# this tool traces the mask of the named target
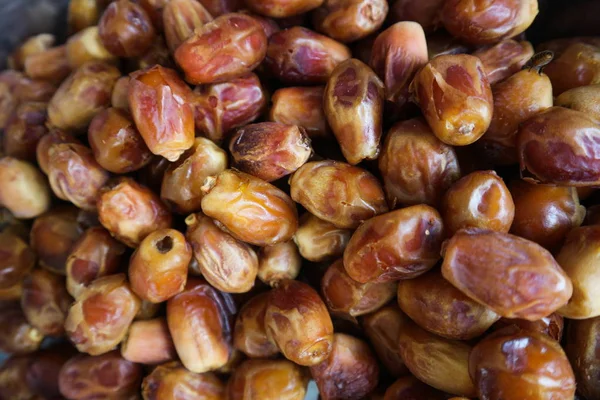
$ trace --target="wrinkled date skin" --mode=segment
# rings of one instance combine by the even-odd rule
[[[537,114],[553,106],[552,86],[547,76],[539,73],[534,69],[526,69],[516,73],[507,79],[493,86],[494,107],[492,120],[489,128],[478,144],[491,150],[492,161],[499,164],[518,164],[516,147],[517,143],[517,134],[520,124]]]
[[[432,132],[428,125],[422,119],[412,119],[397,123],[391,128],[386,137],[378,164],[383,180],[388,202],[392,208],[402,205],[428,204],[434,206],[438,204],[442,195],[461,175],[458,159],[454,148],[440,141]]]
[[[281,124],[276,122],[261,122],[263,123],[252,124],[238,129],[232,137],[229,145],[229,149],[232,156],[234,167],[244,172],[257,177],[267,182],[271,182],[290,174],[294,172],[307,162],[312,153],[310,140],[302,127]]]
[[[261,293],[248,301],[242,308],[237,316],[234,330],[233,343],[236,349],[241,351],[250,358],[268,358],[276,355],[279,351],[278,347],[268,338],[265,325],[265,313],[269,297],[269,293]]]
[[[298,226],[298,217],[296,205],[287,194],[274,186],[260,179],[248,174],[229,169],[224,171],[215,177],[207,178],[205,194],[202,200],[202,212],[215,220],[236,238],[250,244],[259,246],[272,245],[290,240],[293,236]]]
[[[568,232],[582,224],[586,212],[585,208],[580,203],[576,188],[550,185],[543,185],[535,184],[522,180],[512,181],[509,186],[515,206],[515,215],[510,232],[523,238],[528,239],[552,251],[562,244]]]
[[[102,398],[108,398],[116,400],[127,400],[133,398],[138,392],[143,373],[141,365],[130,362],[121,357],[119,351],[115,350],[99,356],[91,356],[84,354],[80,354],[70,359],[60,370],[59,381],[60,392],[69,399],[80,400],[92,400]]]
[[[383,83],[367,65],[356,59],[350,59],[337,66],[332,73],[325,89],[324,98],[324,109],[330,126],[341,148],[343,155],[350,164],[355,165],[364,160],[376,159],[379,154],[380,141],[382,134],[382,121],[385,89]]]
[[[302,261],[296,244],[292,241],[278,243],[275,245],[262,247],[259,252],[259,267],[257,277],[264,283],[272,287],[278,286],[279,282],[286,279],[296,279],[300,272]]]
[[[232,400],[250,400],[257,399],[266,400],[277,400],[281,399],[292,400],[303,400],[306,394],[308,382],[308,377],[305,371],[299,366],[287,360],[268,360],[253,359],[245,361],[235,370],[230,379],[227,390],[227,399]]]
[[[411,321],[407,321],[400,331],[398,343],[401,356],[411,373],[421,381],[437,389],[451,394],[475,397],[476,390],[469,376],[469,354],[472,348],[468,343],[446,339],[435,335],[421,328]]]
[[[71,305],[72,299],[66,290],[64,277],[52,273],[43,269],[36,269],[23,281],[23,291],[21,299],[21,307],[28,321],[36,328],[45,335],[52,336],[61,336],[64,332],[64,324],[69,306]]]
[[[88,286],[69,310],[65,325],[65,330],[69,338],[80,352],[92,355],[99,355],[109,352],[123,340],[134,318],[140,307],[141,301],[131,290],[124,274],[116,274],[97,279]]]
[[[48,177],[51,187],[55,195],[61,199],[69,201],[83,210],[92,211],[96,210],[96,202],[100,190],[109,179],[109,173],[98,164],[91,149],[81,144],[69,143],[57,144],[51,146],[49,150]]]
[[[321,398],[325,400],[344,398],[362,398],[372,391],[377,386],[379,379],[379,366],[367,343],[354,337],[345,334],[338,333],[334,335],[332,351],[328,359],[316,365],[310,367],[310,372],[317,385]]]
[[[15,217],[20,218],[27,219],[36,217],[45,212],[50,208],[50,189],[47,181],[43,175],[33,164],[11,157],[0,157],[0,187],[2,187],[0,194],[0,204],[11,212]]]
[[[238,240],[215,225],[212,219],[198,212],[186,218],[187,229],[186,236],[192,247],[194,256],[198,264],[199,270],[204,278],[213,286],[219,290],[230,293],[246,293],[253,287],[258,270],[258,257],[252,247]]]
[[[478,57],[481,61],[485,72],[489,82],[493,85],[505,79],[518,72],[534,54],[534,49],[530,42],[524,41],[518,41],[511,39],[506,39],[490,47],[487,47],[473,52],[473,55]]]
[[[25,60],[24,70],[27,76],[33,79],[46,80],[51,82],[60,83],[71,71],[68,60],[66,46],[62,45],[44,50],[36,54],[29,55]]]
[[[222,367],[228,362],[232,352],[232,337],[233,323],[232,318],[236,311],[235,305],[231,295],[220,292],[200,279],[188,279],[185,290],[167,301],[167,320],[176,350],[185,368],[193,372],[202,373]]]
[[[331,259],[341,256],[352,234],[352,230],[339,228],[329,222],[323,220],[309,213],[307,213],[301,217],[299,227],[295,234],[293,239],[298,248],[300,255],[305,259],[315,262],[325,261]]]
[[[275,91],[271,97],[271,106],[269,112],[269,120],[288,125],[296,125],[304,128],[308,136],[312,139],[328,138],[331,136],[323,106],[324,86],[316,86],[314,87],[294,87],[282,88]]]
[[[330,160],[307,162],[294,173],[290,180],[291,192],[292,199],[299,203],[315,216],[332,224],[339,228],[346,229],[356,228],[363,222],[377,215],[388,211],[382,187],[376,178],[366,170],[341,162]]]
[[[600,84],[594,84],[596,85],[591,85],[574,88],[564,92],[554,100],[554,105],[571,109],[583,112],[600,122]]]
[[[172,221],[172,216],[168,209],[162,202],[158,196],[149,189],[137,183],[130,178],[120,178],[104,189],[98,200],[98,211],[100,223],[116,238],[131,248],[136,248],[143,238],[157,229],[170,228]]]
[[[486,306],[505,318],[520,318],[533,321],[547,316],[566,304],[573,291],[573,286],[568,276],[560,267],[548,251],[531,241],[506,233],[477,229],[470,229],[457,232],[445,245],[443,257],[442,275],[451,283],[469,297]]]
[[[413,279],[402,280],[398,282],[398,302],[402,310],[414,321],[423,328],[438,335],[449,339],[466,340],[472,339],[481,335],[498,320],[500,316],[465,295],[443,278],[440,271],[432,271]]]
[[[70,143],[81,144],[81,142],[69,133],[56,129],[52,129],[50,132],[41,137],[36,146],[36,160],[42,172],[48,175],[49,171],[48,164],[49,166],[49,151],[53,144]]]
[[[142,383],[142,395],[145,400],[181,400],[183,395],[186,399],[193,400],[223,400],[225,397],[225,386],[215,374],[211,373],[206,373],[200,374],[189,371],[179,362],[176,361],[160,365],[153,370],[150,374],[145,377]]]
[[[388,387],[382,400],[419,400],[423,399],[434,400],[445,400],[449,397],[444,393],[425,384],[413,376],[409,375],[396,380],[392,385]],[[451,398],[459,400],[464,398]]]
[[[201,3],[195,0],[169,0],[166,4],[162,13],[165,38],[169,48],[172,53],[186,40],[194,34],[194,30],[213,20],[211,15]]]
[[[190,148],[194,142],[194,116],[192,106],[188,103],[191,98],[192,93],[188,86],[180,79],[176,71],[157,65],[146,70],[134,72],[131,76],[128,95],[130,107],[135,124],[146,144],[152,153],[162,156],[172,162],[176,161],[184,151]]]
[[[590,319],[569,321],[567,332],[567,338],[565,342],[565,351],[567,355],[575,374],[578,392],[587,398],[591,399],[600,397],[600,383],[597,378],[600,373],[600,360],[598,350],[600,346],[600,317],[595,317]]]
[[[450,236],[459,230],[465,228],[477,228],[488,229],[503,232],[508,232],[514,219],[515,207],[511,194],[501,178],[493,171],[475,171],[459,180],[450,187],[443,197],[440,211],[444,219],[445,226]]]
[[[555,58],[544,70],[550,79],[552,83],[554,95],[558,96],[567,90],[583,86],[600,83],[600,43],[591,44],[575,42],[568,46],[564,51],[560,51]]]
[[[469,372],[476,386],[479,397],[486,399],[521,400],[526,392],[528,399],[536,400],[549,399],[573,399],[575,392],[575,378],[570,364],[563,350],[558,343],[547,336],[539,333],[521,330],[513,326],[492,334],[477,344],[473,349],[469,358]]]
[[[600,184],[600,154],[597,143],[600,139],[600,127],[594,119],[582,112],[560,107],[553,107],[532,117],[520,125],[517,137],[518,156],[522,174],[528,173],[533,175],[535,181],[563,186],[573,186],[577,187],[596,186]]]
[[[383,81],[386,89],[386,100],[393,102],[398,106],[403,106],[409,99],[409,86],[416,72],[428,62],[427,45],[423,28],[417,22],[403,21],[393,25],[377,36],[373,46],[369,64]]]
[[[499,320],[492,326],[492,330],[498,330],[503,329],[508,326],[514,325],[518,327],[520,330],[531,331],[544,334],[558,342],[562,340],[564,325],[564,318],[557,313],[553,313],[546,317],[535,321],[531,321],[520,319],[516,319],[502,318]]]
[[[236,78],[250,72],[260,64],[265,56],[267,48],[267,37],[260,23],[250,16],[238,13],[230,13],[219,17],[197,29],[192,37],[181,44],[175,52],[174,57],[177,63],[185,73],[186,79],[189,83],[196,84],[222,82]]]
[[[436,210],[426,205],[417,205],[386,213],[368,220],[359,227],[352,236],[344,252],[344,267],[351,278],[361,283],[394,281],[401,279],[410,279],[422,274],[432,268],[439,259],[439,254],[444,236],[444,228],[442,218]]]
[[[288,0],[284,1],[278,0],[246,0],[245,3],[250,10],[258,14],[273,18],[283,18],[290,17],[308,12],[322,5],[324,0]]]
[[[325,0],[322,6],[315,10],[313,14],[313,22],[317,30],[334,39],[344,42],[351,42],[363,38],[376,31],[381,27],[387,15],[389,8],[387,0]]]
[[[344,268],[342,259],[339,259],[330,266],[326,271],[321,281],[321,291],[325,302],[333,315],[353,321],[356,321],[356,317],[372,312],[380,308],[391,300],[396,293],[396,284],[393,282],[374,283],[376,282],[359,283],[352,279],[346,272]]]
[[[410,86],[410,91],[436,136],[445,143],[456,146],[462,146],[470,144],[478,140],[488,128],[491,122],[493,110],[493,103],[491,87],[484,71],[483,65],[477,57],[463,54],[457,55],[445,55],[436,57],[418,72]]]
[[[398,343],[398,338],[401,330],[404,325],[410,319],[395,305],[391,305],[382,308],[372,313],[361,318],[361,325],[379,359],[386,369],[389,374],[394,377],[399,377],[407,374],[408,370],[405,365],[399,352]]]
[[[236,128],[241,127],[252,122],[262,114],[267,104],[267,96],[258,77],[253,73],[249,73],[240,77],[224,82],[198,86],[193,90],[192,103],[194,110],[196,132],[220,144],[229,132]]]
[[[285,84],[325,84],[336,66],[351,57],[351,52],[346,46],[330,38],[303,27],[296,26],[273,34],[270,38],[264,63],[267,70]]]
[[[183,214],[199,211],[201,207],[201,201],[203,196],[202,187],[206,178],[220,173],[226,169],[228,165],[227,153],[208,138],[196,137],[193,146],[182,155],[177,162],[170,164],[164,174],[160,191],[162,199],[173,207],[176,212]]]
[[[4,353],[19,355],[32,353],[38,350],[44,338],[43,333],[29,323],[26,317],[18,303],[3,307],[0,317],[0,350]]]
[[[42,137],[49,132],[45,125],[47,118],[46,103],[38,102],[22,102],[15,110],[7,122],[2,139],[2,146],[5,155],[21,159],[27,161],[35,161],[37,144]]]
[[[17,285],[31,270],[34,266],[36,261],[36,256],[34,252],[24,240],[14,233],[3,231],[0,234],[0,289],[7,289]]]
[[[265,313],[265,325],[268,338],[277,345],[279,349],[286,358],[300,365],[307,366],[317,365],[327,359],[333,349],[333,325],[326,306],[321,299],[316,291],[306,284],[295,280],[288,280],[282,282],[270,292]]]
[[[152,155],[141,136],[137,130],[131,117],[127,112],[116,108],[109,108],[96,115],[89,126],[88,135],[88,140],[96,161],[105,169],[116,174],[124,174],[141,169],[151,161]]]
[[[79,132],[84,131],[95,115],[109,105],[114,84],[121,75],[119,71],[115,66],[102,62],[88,62],[77,69],[68,77],[64,80],[51,99],[48,105],[48,121],[51,126],[68,131]]]
[[[93,281],[101,277],[116,273],[120,266],[126,249],[124,245],[113,238],[107,230],[101,227],[91,227],[85,231],[73,245],[66,261],[66,283],[68,292],[76,299],[82,294],[87,286]]]
[[[451,0],[445,1],[441,13],[442,24],[452,35],[474,44],[490,44],[519,35],[529,27],[538,13],[538,0],[488,0],[484,1],[472,0]]]

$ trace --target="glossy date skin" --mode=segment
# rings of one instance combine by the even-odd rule
[[[534,54],[534,50],[530,42],[524,41],[518,41],[511,39],[506,39],[492,46],[475,51],[473,55],[477,56],[481,61],[488,80],[492,86],[518,72]]]
[[[564,92],[571,89],[583,86],[600,83],[600,68],[598,64],[598,59],[600,56],[600,43],[593,44],[582,42],[574,42],[563,49],[556,52],[555,58],[544,70],[552,82],[554,96],[558,96]]]
[[[330,160],[307,162],[290,177],[291,195],[292,199],[302,205],[312,214],[321,219],[331,223],[339,228],[346,229],[356,228],[364,221],[374,216],[388,211],[382,187],[376,178],[369,172],[361,168],[342,162]]]
[[[573,369],[575,374],[578,392],[587,398],[594,398],[600,396],[600,384],[596,378],[600,372],[600,359],[598,356],[598,352],[600,333],[600,317],[590,318],[591,319],[569,321],[566,335],[567,335],[564,349]]]
[[[185,398],[191,400],[223,400],[225,397],[225,386],[221,380],[213,373],[206,373],[200,374],[189,371],[179,362],[175,361],[157,366],[148,376],[147,374],[142,383],[142,395],[145,400],[180,400],[182,394],[185,394]]]
[[[307,213],[300,218],[298,230],[296,232],[293,239],[301,256],[309,261],[318,262],[335,258],[341,256],[352,234],[352,230],[348,229],[342,229],[309,213]]]
[[[102,15],[98,23],[99,34],[103,44],[114,55],[120,57],[138,57],[144,54],[151,45],[155,35],[155,30],[149,15],[146,12],[143,7],[129,0],[118,0],[110,3]]]
[[[511,400],[522,399],[524,392],[528,394],[527,398],[533,400],[574,398],[575,390],[575,380],[573,371],[563,350],[559,344],[545,335],[528,331],[523,331],[513,326],[492,334],[477,344],[473,349],[469,358],[469,372],[477,388],[478,395],[482,398]]]
[[[573,285],[567,274],[563,271],[549,252],[533,242],[510,234],[480,229],[466,229],[458,232],[447,242],[443,251],[444,261],[442,267],[442,274],[447,280],[469,297],[486,306],[501,316],[509,318],[520,318],[533,321],[547,316],[566,304],[573,291]]]
[[[365,37],[379,29],[382,25],[387,15],[389,9],[388,2],[384,0],[325,0],[322,6],[315,10],[313,14],[313,23],[318,31],[323,33],[332,38],[344,42],[351,42]]]
[[[194,34],[194,30],[203,26],[204,24],[213,20],[212,16],[200,2],[193,0],[175,0],[167,2],[163,10],[162,14],[165,38],[168,46],[172,53],[186,40]]]
[[[38,102],[22,102],[15,110],[8,120],[4,129],[4,133],[2,139],[2,143],[4,154],[13,157],[28,161],[35,161],[37,144],[42,137],[49,132],[45,125],[47,118],[46,103]]]
[[[499,330],[512,325],[517,326],[520,330],[531,331],[544,334],[556,341],[560,342],[563,336],[564,322],[564,318],[556,312],[548,316],[535,321],[531,321],[520,319],[500,318],[492,327],[492,331]]]
[[[341,148],[343,155],[350,164],[355,165],[364,160],[376,159],[380,151],[380,142],[382,134],[382,121],[385,89],[383,83],[371,68],[357,59],[351,59],[342,63],[335,68],[328,80],[324,95],[324,109],[330,126]]]
[[[533,176],[534,181],[559,185],[580,187],[597,186],[600,181],[598,170],[600,163],[600,157],[597,153],[595,142],[600,138],[600,128],[594,119],[582,112],[560,107],[553,107],[530,118],[521,125],[517,137],[517,147],[520,166],[523,174],[526,172]]]
[[[278,347],[271,341],[266,332],[265,319],[265,314],[269,298],[269,292],[259,294],[252,298],[242,307],[236,318],[233,340],[234,347],[241,351],[247,356],[251,358],[269,358],[274,356],[279,353]]]
[[[417,205],[390,212],[370,219],[361,225],[352,236],[344,252],[344,266],[349,276],[358,282],[364,283],[371,282],[385,282],[413,278],[424,273],[433,267],[439,259],[439,254],[444,236],[444,226],[441,217],[437,211],[428,205]]]
[[[266,246],[260,249],[259,254],[259,264],[257,277],[264,283],[272,287],[276,287],[282,280],[289,279],[296,279],[300,272],[302,261],[296,244],[291,240],[286,242],[282,242],[272,246]]]
[[[308,382],[308,377],[305,371],[299,366],[287,360],[275,360],[251,359],[245,361],[235,370],[230,379],[227,389],[227,399],[232,400],[276,400],[280,399],[293,400],[301,400],[305,398]]]
[[[271,97],[271,106],[269,112],[269,120],[283,124],[300,126],[305,130],[307,134],[312,140],[331,137],[331,133],[329,129],[325,113],[323,109],[323,101],[324,87],[320,86],[313,87],[289,87],[276,90]]]
[[[48,165],[50,156],[49,153],[51,146],[58,143],[73,143],[80,144],[79,140],[69,133],[56,129],[51,129],[48,133],[41,137],[36,146],[36,160],[41,171],[47,175],[48,175],[49,171]]]
[[[174,57],[177,63],[185,73],[186,79],[189,83],[196,84],[223,82],[239,77],[253,70],[264,59],[267,49],[267,37],[262,27],[258,21],[250,16],[238,13],[230,13],[219,17],[197,29],[191,37],[180,45],[175,52]]]

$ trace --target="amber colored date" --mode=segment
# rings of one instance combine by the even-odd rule
[[[564,318],[557,313],[553,313],[548,316],[535,321],[530,321],[522,319],[518,319],[502,318],[493,325],[491,329],[494,330],[499,330],[512,325],[517,326],[520,330],[531,331],[544,334],[556,341],[560,342],[563,336],[564,322]]]
[[[382,400],[419,400],[423,399],[434,400],[447,400],[447,395],[440,391],[427,385],[411,375],[408,375],[396,380],[392,385],[388,387]],[[455,397],[451,399],[457,400],[464,399]]]
[[[36,160],[42,172],[43,172],[47,175],[49,171],[48,167],[49,163],[49,152],[52,145],[62,143],[73,143],[80,144],[79,140],[70,134],[61,130],[53,129],[52,130],[40,138],[36,147]]]
[[[357,227],[363,222],[377,215],[388,211],[382,187],[376,178],[366,170],[346,163],[330,160],[307,162],[295,172],[290,179],[291,193],[292,199],[299,203],[315,216],[332,224],[339,228],[349,229]]]
[[[236,349],[240,350],[247,356],[251,358],[268,358],[278,354],[279,350],[277,346],[271,341],[267,335],[265,324],[265,313],[269,297],[269,293],[261,293],[249,300],[241,309],[236,318],[234,330],[233,343]]]
[[[477,229],[458,231],[446,244],[444,249],[442,271],[443,277],[472,299],[486,306],[501,316],[509,318],[520,318],[533,321],[547,316],[566,304],[573,291],[573,285],[567,274],[563,271],[549,252],[534,242],[506,233]]]
[[[95,61],[116,62],[117,58],[105,48],[101,40],[97,26],[90,26],[72,36],[67,40],[66,47],[66,56],[71,69],[75,69],[90,61]]]
[[[52,47],[56,43],[56,38],[53,34],[45,33],[31,36],[16,48],[7,59],[7,64],[10,69],[21,71],[24,69],[24,63],[26,58],[31,55],[38,54]]]
[[[308,212],[301,217],[298,229],[295,234],[293,239],[298,248],[300,255],[307,260],[315,262],[323,261],[341,256],[352,234],[352,230],[338,228],[331,223],[318,218]]]
[[[600,43],[593,44],[582,42],[574,42],[562,50],[557,53],[554,59],[544,70],[552,82],[553,92],[556,97],[564,92],[571,89],[583,86],[600,83],[600,67],[598,64],[598,57],[600,57]]]
[[[600,384],[596,378],[600,370],[600,359],[598,356],[598,349],[600,345],[600,317],[590,318],[591,319],[569,321],[564,349],[574,371],[577,387],[577,392],[584,396],[591,399],[600,396]]]
[[[238,13],[229,13],[221,16],[197,29],[192,37],[181,44],[175,52],[174,57],[177,63],[184,72],[188,82],[195,84],[221,82],[233,79],[252,71],[264,59],[267,48],[267,38],[263,29],[259,22],[250,16]]]
[[[289,125],[296,125],[304,128],[310,139],[328,138],[331,134],[323,107],[323,101],[324,87],[320,86],[314,87],[294,87],[282,88],[275,91],[271,97],[271,106],[269,112],[269,120]]]
[[[259,263],[257,277],[264,283],[272,287],[276,287],[282,280],[290,279],[294,279],[299,275],[302,261],[296,244],[292,241],[287,241],[276,244],[272,246],[266,246],[261,248],[258,255],[259,259]]]
[[[387,15],[389,9],[388,2],[384,0],[325,0],[322,6],[315,10],[313,14],[313,23],[318,31],[343,42],[351,42],[365,37],[379,29],[382,25]]]
[[[71,0],[69,3],[67,18],[67,22],[69,27],[69,32],[72,33],[78,32],[88,27],[95,25],[99,19],[102,12],[103,0]]]
[[[518,42],[512,39],[506,39],[490,47],[487,47],[473,52],[473,55],[478,57],[481,61],[485,72],[489,82],[493,85],[504,80],[519,71],[534,54],[534,50],[530,42],[524,41]]]
[[[528,393],[530,399],[567,399],[574,398],[575,390],[575,378],[570,364],[563,350],[557,342],[542,334],[534,332],[521,330],[513,326],[494,333],[484,339],[473,348],[469,358],[469,372],[477,388],[478,395],[482,398],[501,398],[507,400],[513,400],[522,399],[524,393]]]
[[[18,303],[5,306],[0,314],[0,351],[10,354],[19,355],[32,353],[39,349],[44,338],[44,334],[39,330],[29,323]]]
[[[0,231],[0,288],[7,289],[17,285],[31,270],[34,266],[36,261],[36,256],[34,252],[24,240],[16,234],[8,231]]]
[[[25,60],[24,65],[24,70],[27,76],[33,79],[45,80],[52,82],[59,83],[68,76],[71,70],[67,56],[67,50],[65,45],[62,45],[44,50],[36,54],[29,55]]]
[[[322,5],[324,0],[288,0],[284,1],[276,0],[246,0],[245,3],[248,8],[252,11],[265,16],[273,18],[282,18],[291,17],[308,12]]]
[[[301,400],[305,398],[308,382],[308,377],[305,371],[299,366],[287,360],[269,360],[251,359],[245,361],[235,370],[230,379],[227,390],[227,399],[232,400],[276,400],[280,399],[295,400]]]
[[[344,252],[344,267],[351,278],[361,283],[395,281],[395,280],[413,278],[431,269],[439,259],[439,254],[444,236],[444,226],[441,217],[437,211],[428,205],[417,205],[386,213],[368,220],[359,227],[352,236]]]
[[[137,57],[142,55],[151,45],[155,35],[155,30],[149,16],[146,12],[143,7],[129,0],[118,0],[110,3],[102,15],[98,23],[99,34],[103,44],[114,55],[120,57]]]
[[[200,2],[193,0],[169,0],[166,4],[162,12],[165,39],[171,52],[175,52],[178,47],[185,41],[194,34],[195,29],[202,27],[204,24],[213,20],[212,16]]]
[[[131,324],[128,332],[121,345],[121,354],[123,358],[129,361],[149,365],[154,365],[161,364],[176,359],[177,356],[173,342],[170,335],[166,319],[161,317],[155,319],[135,321]]]
[[[33,165],[27,162],[11,157],[0,157],[0,187],[2,187],[0,194],[0,205],[8,209],[15,217],[25,219],[34,218],[48,210],[50,206],[50,189],[46,180],[41,172]]]
[[[5,126],[1,144],[5,155],[21,159],[27,161],[35,161],[37,144],[42,137],[49,132],[45,125],[47,118],[47,107],[46,103],[38,102],[21,102],[17,107],[9,118]]]
[[[330,126],[341,148],[343,155],[350,164],[354,165],[364,160],[376,159],[379,154],[382,131],[382,121],[385,89],[383,83],[367,65],[356,59],[350,59],[337,66],[333,71],[326,86],[324,96],[324,109]]]
[[[234,237],[247,243],[259,246],[271,245],[290,240],[296,231],[298,224],[297,209],[291,198],[284,192],[272,185],[251,175],[234,170],[228,169],[216,176],[207,178],[204,190],[205,194],[202,200],[202,212],[217,221],[231,233]]]
[[[141,389],[144,400],[177,400],[181,399],[181,394],[185,393],[186,399],[193,400],[223,400],[225,397],[225,384],[214,374],[209,372],[200,374],[192,372],[186,369],[180,362],[175,361],[160,365],[144,378]]]
[[[564,92],[554,100],[554,105],[572,109],[583,112],[600,122],[600,84],[593,85],[583,86],[568,90]]]

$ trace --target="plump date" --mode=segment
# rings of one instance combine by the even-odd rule
[[[481,60],[485,72],[489,82],[493,85],[505,79],[518,72],[534,54],[534,50],[530,42],[524,41],[518,41],[511,39],[506,39],[490,47],[485,47],[472,53]]]
[[[157,366],[148,376],[147,374],[142,383],[142,395],[145,400],[178,400],[183,392],[191,400],[221,400],[225,398],[225,384],[214,374],[209,372],[200,374],[189,371],[179,362],[174,361]]]
[[[387,15],[389,8],[387,0],[325,0],[322,6],[314,11],[313,16],[313,22],[317,30],[337,40],[344,42],[351,42],[365,37],[379,29],[383,23]]]
[[[155,30],[149,16],[146,12],[143,7],[129,0],[118,0],[110,3],[106,10],[103,13],[98,23],[99,34],[103,44],[111,53],[119,57],[137,57],[142,56],[151,45],[155,35]]]
[[[594,398],[600,396],[600,384],[596,378],[600,370],[600,359],[598,356],[598,349],[600,345],[600,317],[596,317],[588,319],[569,321],[564,349],[574,371],[577,387],[577,392],[588,398]]]
[[[269,297],[269,293],[261,293],[248,301],[242,308],[237,316],[234,330],[233,343],[235,347],[249,357],[254,358],[267,358],[278,354],[279,350],[267,335],[265,323],[265,313]]]
[[[352,230],[339,228],[327,221],[325,221],[309,213],[307,213],[301,217],[298,229],[295,234],[293,239],[301,256],[309,261],[318,262],[323,261],[341,256],[352,234]]]
[[[308,136],[312,139],[328,138],[331,134],[323,107],[323,101],[324,87],[320,86],[313,87],[289,87],[276,90],[271,97],[271,106],[269,112],[269,120],[283,124],[300,126],[304,128]]]
[[[194,34],[195,29],[202,27],[204,24],[213,20],[212,16],[201,3],[195,0],[169,0],[166,4],[162,12],[165,39],[171,52],[175,52],[178,47],[186,40]]]
[[[43,175],[33,164],[11,157],[0,157],[0,187],[2,187],[0,194],[0,205],[8,209],[15,217],[26,219],[36,217],[48,210],[50,206],[50,189],[46,180]]]
[[[42,137],[49,132],[45,125],[47,118],[47,107],[46,103],[38,102],[22,102],[15,110],[7,121],[2,139],[2,146],[5,155],[28,161],[35,161],[37,144]]]
[[[235,370],[230,379],[227,390],[227,399],[232,400],[245,400],[249,397],[259,399],[277,399],[300,400],[304,399],[306,395],[308,382],[308,377],[305,371],[299,366],[287,360],[272,360],[250,359],[245,361]]]

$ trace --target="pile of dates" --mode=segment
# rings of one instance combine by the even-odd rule
[[[0,400],[303,400],[313,380],[323,400],[539,400],[600,399],[600,193],[594,190],[600,186],[600,37],[573,37],[532,44],[527,32],[540,10],[537,0],[71,0],[68,9],[69,38],[61,45],[51,33],[30,37],[12,53],[0,78],[0,351],[10,356],[0,368]]]

